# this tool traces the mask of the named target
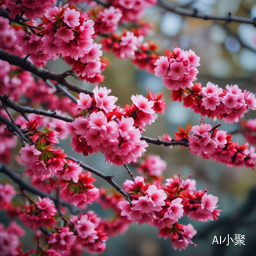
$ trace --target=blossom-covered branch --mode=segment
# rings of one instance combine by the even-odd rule
[[[56,197],[55,197],[51,195],[47,194],[31,185],[24,182],[24,180],[17,175],[10,169],[6,166],[0,162],[0,172],[4,173],[6,175],[16,183],[19,187],[21,191],[24,191],[25,190],[29,192],[44,198],[45,197],[47,197],[54,201],[56,204],[58,200]],[[61,205],[68,207],[73,214],[75,214],[78,212],[83,212],[82,210],[77,207],[61,199],[59,199]]]
[[[11,108],[16,111],[22,114],[28,113],[32,113],[44,116],[46,116],[54,118],[68,122],[72,122],[74,119],[71,117],[66,116],[59,114],[55,112],[42,110],[38,109],[30,108],[32,107],[24,106],[20,105],[14,101],[8,99],[8,95],[0,95],[0,100],[2,103],[4,105]]]
[[[10,53],[6,52],[1,49],[0,50],[0,59],[6,61],[12,65],[14,65],[32,73],[32,74],[36,75],[44,80],[44,81],[48,79],[51,80],[55,81],[73,91],[78,93],[83,92],[92,95],[92,92],[83,88],[75,86],[75,85],[65,79],[61,73],[56,73],[49,70],[47,70],[41,67],[38,67],[30,62],[30,61],[26,60],[26,58],[22,58]]]

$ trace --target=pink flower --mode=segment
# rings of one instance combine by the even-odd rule
[[[68,130],[66,126],[67,123],[64,121],[57,119],[53,119],[51,124],[50,125],[50,129],[51,129],[57,132],[60,139],[65,139],[67,136]]]
[[[164,170],[165,172],[166,166],[166,162],[162,160],[159,156],[155,155],[151,155],[153,156],[149,156],[145,157],[144,161],[139,165],[138,170],[141,173],[147,173],[152,176],[159,176],[161,175]]]
[[[63,14],[63,20],[69,27],[73,28],[79,25],[80,23],[79,19],[80,15],[80,13],[74,9],[67,8]]]
[[[28,145],[28,144],[24,146],[26,147],[21,148],[20,151],[22,161],[27,165],[27,164],[30,165],[33,163],[37,162],[39,159],[39,157],[42,153],[36,149],[34,145]]]
[[[58,132],[54,131],[50,131],[45,134],[47,141],[53,144],[58,144],[59,142],[57,138],[59,134]]]
[[[95,98],[96,103],[96,107],[98,107],[98,108],[103,110],[107,113],[110,112],[116,107],[115,102],[116,102],[118,98],[114,96],[109,96],[105,95],[102,97],[101,98],[99,93]]]
[[[210,195],[205,194],[202,198],[202,202],[201,207],[202,210],[206,210],[212,212],[213,212],[213,210],[217,207],[218,197]]]
[[[183,205],[181,204],[182,200],[181,198],[177,198],[172,201],[171,202],[170,206],[167,208],[167,212],[165,213],[164,218],[167,218],[174,219],[176,223],[180,217],[181,218],[183,215]]]
[[[20,237],[24,236],[25,232],[25,230],[20,227],[16,222],[12,221],[9,225],[7,229],[7,230],[9,233],[17,236]]]
[[[89,120],[87,118],[79,117],[75,119],[72,123],[72,124],[75,129],[76,134],[80,135],[84,137],[88,132],[89,124]]]
[[[209,109],[213,111],[214,111],[219,104],[220,104],[220,97],[219,99],[218,95],[210,95],[212,96],[203,97],[202,100],[202,106],[206,107],[205,108],[205,109]]]
[[[47,168],[53,176],[54,175],[55,175],[58,170],[62,170],[64,165],[64,162],[62,158],[57,157],[53,157],[49,159],[48,159],[46,163],[47,164]]]
[[[11,234],[5,230],[1,230],[0,233],[0,243],[1,253],[2,255],[15,256],[17,252],[17,249],[20,243],[18,238],[15,234]]]
[[[80,110],[86,110],[90,108],[92,103],[92,100],[90,95],[82,93],[80,93],[79,96],[79,100],[77,102],[78,104],[77,109]]]
[[[150,197],[146,196],[147,197],[139,197],[139,199],[135,201],[132,201],[133,206],[132,209],[133,210],[138,210],[142,213],[149,213],[153,211],[155,207],[153,202]]]
[[[133,207],[130,212],[129,214],[128,212],[127,218],[132,221],[139,221],[142,217],[143,216],[140,210],[133,210]]]
[[[165,56],[160,56],[155,63],[156,67],[154,71],[155,71],[155,76],[160,77],[164,76],[168,70],[170,65],[168,61],[168,58]]]
[[[186,179],[182,185],[182,188],[188,192],[192,192],[196,190],[196,180],[192,179]]]
[[[36,179],[40,179],[43,180],[48,178],[52,175],[50,171],[46,166],[46,164],[42,161],[38,161],[34,163],[32,163],[32,164],[28,170],[26,171],[29,176],[31,176]]]
[[[40,211],[40,215],[41,219],[46,219],[50,216],[54,216],[55,215],[57,211],[55,207],[54,202],[48,198],[47,197],[42,199],[39,196],[38,201],[36,204],[37,207]]]
[[[62,27],[58,29],[54,36],[59,39],[63,40],[65,43],[69,43],[70,41],[74,39],[73,31],[64,27]]]
[[[256,108],[256,101],[255,94],[252,93],[248,91],[245,91],[244,94],[244,98],[247,105],[249,109],[255,110]]]
[[[52,245],[51,249],[53,249],[60,252],[65,251],[71,248],[72,245],[76,239],[76,237],[73,232],[69,232],[69,228],[67,227],[63,227],[65,228],[60,228],[58,231],[58,233],[53,233],[50,237],[48,244]]]
[[[128,31],[126,34],[126,36],[122,36],[121,38],[120,49],[120,58],[124,59],[133,57],[135,54],[136,49],[137,51],[137,44],[138,40],[136,36],[131,32]]]
[[[140,110],[148,114],[153,114],[155,113],[153,109],[151,108],[154,106],[154,102],[152,101],[147,101],[149,100],[145,98],[141,95],[138,95],[134,96],[134,94],[131,98],[135,106],[137,106],[139,110]]]
[[[81,238],[87,238],[87,237],[95,232],[95,225],[89,220],[87,215],[83,215],[80,220],[79,219],[75,225],[75,229],[76,228],[78,233]]]
[[[226,137],[226,131],[217,131],[217,132],[214,137],[214,140],[217,142],[218,146],[218,147],[223,148],[224,148],[227,142]]]
[[[158,188],[154,185],[150,185],[147,190],[147,193],[148,195],[152,200],[154,204],[154,206],[164,206],[165,204],[164,200],[168,197],[167,196],[163,189],[156,189]]]
[[[174,241],[172,245],[175,250],[180,249],[180,250],[183,249],[185,250],[188,245],[193,243],[190,239],[197,233],[196,231],[191,224],[187,224],[189,225],[183,227],[183,231],[181,233],[181,238],[179,238],[175,241]]]
[[[122,201],[118,203],[118,207],[121,211],[121,216],[126,216],[131,212],[131,208],[130,204],[126,201]]]
[[[196,219],[203,222],[207,222],[209,220],[213,220],[214,218],[214,211],[216,210],[217,206],[218,198],[214,196],[210,195],[204,194],[202,198],[202,202],[200,207],[195,210],[190,211],[188,215],[188,217],[194,220]]]
[[[73,182],[77,183],[79,178],[79,174],[82,172],[82,168],[77,164],[74,162],[70,160],[68,160],[67,163],[67,168],[64,169],[64,174],[62,175],[62,179],[69,180],[73,179]]]
[[[6,184],[4,185],[0,183],[0,209],[6,209],[9,205],[14,195],[16,194],[13,186],[9,184]]]
[[[169,68],[168,76],[170,76],[172,80],[179,80],[183,78],[185,72],[186,72],[184,67],[182,63],[175,62],[171,64],[170,65],[170,70]]]
[[[235,108],[237,104],[238,96],[234,94],[228,93],[224,96],[224,97],[222,101],[224,105],[230,108]]]
[[[89,63],[90,62],[95,62],[100,60],[100,56],[102,56],[102,51],[100,50],[101,46],[100,44],[94,43],[93,42],[92,48],[89,52],[82,57],[80,59],[81,62],[85,64]],[[81,93],[79,94],[83,94],[85,93]],[[90,97],[89,94],[88,96]]]
[[[90,115],[90,122],[89,127],[90,131],[91,129],[99,131],[102,129],[103,130],[107,129],[106,128],[105,126],[107,122],[107,118],[106,117],[102,111],[100,111],[96,113],[95,112]]]

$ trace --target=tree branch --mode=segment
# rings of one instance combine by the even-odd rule
[[[253,18],[253,19],[236,16],[231,15],[229,12],[227,16],[216,15],[210,14],[199,13],[197,9],[191,10],[186,9],[178,7],[175,5],[171,3],[164,0],[158,0],[158,6],[164,8],[164,9],[177,14],[184,16],[201,19],[206,20],[211,20],[224,21],[227,23],[234,22],[250,24],[256,26],[256,18]]]
[[[174,140],[174,139],[170,141],[166,141],[152,138],[144,136],[141,136],[141,140],[145,140],[146,142],[151,143],[156,145],[173,146],[179,145],[182,146],[188,147],[189,145],[188,140],[186,139],[181,140],[177,141]]]
[[[19,57],[10,53],[6,52],[1,49],[0,50],[0,59],[1,59],[8,62],[9,64],[17,66],[23,69],[32,73],[46,81],[47,79],[55,81],[71,90],[79,93],[82,92],[88,94],[92,96],[93,92],[89,90],[79,87],[76,86],[64,78],[63,77],[61,73],[56,73],[46,69],[39,67],[38,67],[29,61],[24,58]]]
[[[19,187],[21,191],[24,191],[25,190],[32,193],[42,197],[47,197],[54,201],[56,205],[58,203],[58,199],[55,197],[51,195],[49,195],[39,190],[33,186],[24,182],[22,178],[21,178],[17,175],[10,169],[0,162],[0,172],[4,173],[6,175],[14,181]],[[78,212],[83,212],[82,210],[75,206],[67,202],[60,199],[59,201],[61,205],[62,205],[69,208],[70,211],[74,214]]]
[[[3,104],[4,105],[11,108],[16,111],[22,114],[29,113],[34,113],[40,115],[46,116],[62,120],[68,122],[72,122],[74,119],[71,117],[66,116],[59,114],[58,114],[55,112],[48,111],[31,108],[32,107],[22,106],[20,105],[14,101],[8,99],[8,97],[0,95],[0,100]]]
[[[131,200],[128,194],[113,180],[114,176],[106,175],[103,173],[93,168],[78,160],[70,156],[67,157],[72,160],[81,166],[82,168],[87,170],[93,173],[99,177],[100,177],[105,180],[121,194],[122,194],[127,201],[130,202]]]
[[[22,145],[25,146],[24,140],[25,141],[31,145],[32,145],[32,141],[31,141],[26,137],[25,136],[22,132],[17,126],[17,125],[6,118],[2,116],[0,116],[0,122],[2,122],[6,124],[8,128],[9,127],[10,128],[10,132],[14,133],[16,135],[20,138]]]
[[[78,99],[72,94],[62,86],[60,84],[56,84],[56,85],[52,83],[48,80],[46,80],[46,84],[52,88],[56,88],[58,90],[56,91],[62,92],[74,102],[75,102],[76,104]]]

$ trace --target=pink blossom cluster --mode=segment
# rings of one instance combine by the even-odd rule
[[[10,204],[12,199],[16,193],[13,186],[7,183],[8,184],[1,184],[0,182],[0,209],[7,209]]]
[[[79,76],[83,80],[97,83],[102,82],[104,77],[100,73],[105,68],[105,64],[100,62],[100,57],[103,53],[99,50],[101,46],[95,43],[92,37],[94,33],[94,22],[90,20],[88,14],[76,10],[74,6],[64,5],[65,6],[56,7],[49,9],[45,12],[42,24],[33,23],[38,26],[38,30],[36,34],[21,29],[16,32],[17,40],[17,44],[22,48],[22,52],[27,55],[30,54],[30,58],[37,66],[44,66],[49,59],[57,59],[61,54],[67,63],[73,66],[72,68]]]
[[[81,152],[85,155],[100,151],[105,154],[106,161],[110,163],[110,164],[121,165],[136,161],[145,151],[147,144],[145,141],[140,140],[141,134],[140,132],[144,130],[145,125],[153,122],[157,117],[156,112],[162,112],[165,106],[163,101],[159,99],[155,101],[148,100],[141,95],[132,96],[133,106],[126,105],[124,109],[121,109],[115,105],[117,98],[108,94],[112,91],[104,87],[100,88],[96,87],[93,91],[93,97],[80,92],[77,109],[81,111],[81,115],[74,120],[68,127],[72,138],[71,147],[77,152]]]
[[[4,61],[0,60],[0,93],[1,95],[8,94],[10,99],[15,101],[19,99],[21,94],[23,94],[27,91],[31,84],[33,80],[31,75],[30,73],[19,68],[14,66],[12,66],[8,63]]]
[[[77,216],[72,216],[70,220],[72,224],[76,230],[76,243],[77,243],[83,246],[88,253],[101,253],[105,250],[106,246],[106,242],[108,238],[104,232],[100,224],[101,223],[101,219],[97,217],[97,216],[93,211],[89,211],[85,214],[81,214],[78,218]]]
[[[69,229],[68,227],[65,227],[61,228],[57,228],[56,232],[53,233],[50,237],[48,243],[51,247],[48,251],[48,253],[52,253],[47,255],[59,256],[60,254],[55,252],[63,252],[69,250],[76,240],[76,237],[73,232],[69,231]]]
[[[53,227],[56,222],[55,218],[54,217],[57,212],[53,201],[46,197],[42,199],[39,197],[37,202],[28,206],[24,213],[20,214],[19,217],[22,223],[28,227],[32,229],[36,229],[40,227]]]
[[[19,56],[22,57],[23,55],[21,51],[21,48],[16,44],[15,27],[14,28],[9,25],[9,20],[5,18],[1,17],[0,18],[0,35],[1,39],[0,44],[0,48],[3,50]]]
[[[147,175],[152,176],[161,176],[163,171],[165,171],[166,167],[166,162],[163,160],[157,155],[149,155],[151,156],[146,156],[142,162],[140,164],[137,169],[138,173]]]
[[[128,227],[132,222],[128,220],[126,216],[121,216],[121,211],[118,206],[119,202],[123,201],[123,196],[120,194],[116,192],[108,192],[104,189],[100,189],[100,196],[97,202],[100,203],[104,210],[106,209],[110,209],[114,212],[112,217],[109,219],[101,219],[101,221],[100,225],[108,236],[115,236],[119,234],[121,234],[127,231]]]
[[[166,51],[167,56],[160,56],[158,60],[155,63],[156,66],[155,71],[155,75],[159,77],[163,77],[162,80],[164,85],[170,90],[176,91],[180,89],[186,89],[186,88],[190,89],[193,85],[193,81],[195,81],[198,73],[197,67],[199,66],[200,57],[198,57],[192,50],[186,51],[179,48],[181,47],[177,47],[171,52]]]
[[[63,139],[67,137],[68,132],[65,121],[58,119],[46,117],[32,113],[27,116],[29,122],[24,118],[25,117],[19,116],[15,119],[15,123],[19,125],[23,129],[27,128],[30,131],[34,131],[43,127],[44,126],[46,126],[49,130],[57,132],[58,138]],[[38,139],[38,135],[36,132],[32,137],[32,139],[36,141]],[[56,111],[56,113],[61,114],[60,111]]]
[[[90,172],[84,173],[78,165],[70,161],[68,168],[64,170],[66,173],[61,172],[57,173],[57,177],[61,178],[63,179],[58,181],[61,188],[60,192],[60,196],[65,200],[75,205],[75,206],[84,207],[88,204],[92,203],[98,199],[100,193],[98,188],[95,187],[92,183],[96,181],[96,179],[90,176]]]
[[[82,168],[72,160],[66,159],[67,155],[62,152],[60,148],[54,149],[53,144],[58,143],[58,138],[57,140],[58,133],[45,127],[45,133],[35,129],[39,123],[36,119],[32,119],[27,125],[27,128],[31,131],[35,132],[31,139],[37,143],[34,145],[27,145],[20,150],[21,158],[21,162],[30,168],[26,172],[28,175],[33,177],[31,182],[38,187],[44,187],[43,190],[47,192],[51,192],[56,183],[50,178],[55,177],[59,179],[59,185],[61,188],[60,195],[67,201],[77,206],[86,206],[86,204],[90,204],[96,200],[99,196],[99,190],[91,184],[96,180],[91,177],[89,172],[85,173],[82,172]]]
[[[157,4],[157,1],[155,0],[111,0],[110,3],[112,5],[118,8],[122,11],[123,16],[122,17],[122,21],[126,21],[131,22],[138,21],[144,13],[145,9],[146,8]]]
[[[139,26],[137,27],[132,28],[132,30],[131,30],[134,34],[135,35],[138,37],[140,36],[144,36],[144,37],[148,35],[149,31],[153,28],[153,23],[151,22],[146,22],[142,20],[140,20],[137,22]]]
[[[245,128],[243,133],[247,141],[252,144],[256,145],[256,119],[249,119],[249,120],[241,122],[243,127]]]
[[[217,162],[223,163],[228,166],[243,166],[248,167],[253,169],[256,164],[256,155],[255,150],[251,145],[250,150],[247,142],[240,146],[237,142],[232,142],[232,136],[225,131],[219,129],[203,122],[200,123],[202,124],[191,127],[191,131],[194,133],[189,138],[189,145],[191,153],[199,155],[206,159],[211,159]]]
[[[106,34],[115,32],[115,31],[122,16],[122,12],[119,9],[112,6],[107,9],[106,7],[103,11],[99,11],[97,18],[95,21],[95,26],[94,26],[96,35],[97,34]]]
[[[218,118],[230,123],[237,122],[247,113],[249,109],[256,110],[256,99],[254,94],[248,91],[239,89],[237,85],[226,86],[226,89],[219,88],[218,86],[208,82],[206,87],[201,87],[201,84],[196,84],[188,91],[186,90],[182,92],[173,92],[172,99],[181,101],[183,98],[184,102],[184,105],[193,109],[196,113],[200,113],[202,116],[206,116],[210,117],[214,119]],[[178,93],[182,96],[179,98]]]
[[[59,147],[56,151],[52,146],[45,147],[45,149],[38,146],[31,145],[27,145],[20,150],[21,157],[22,163],[26,165],[29,169],[26,171],[28,175],[34,178],[43,180],[49,178],[57,173],[57,171],[62,170],[64,166],[65,162],[64,160],[66,156]],[[53,143],[57,143],[58,141],[57,137],[57,133],[53,131],[45,134],[46,141]]]
[[[123,59],[131,58],[135,58],[135,53],[141,44],[143,40],[143,36],[138,37],[133,34],[133,32],[126,31],[125,30],[121,36],[114,34],[113,33],[112,37],[105,38],[100,41],[102,44],[103,50],[107,52],[112,50],[115,56],[115,57]]]
[[[185,214],[192,219],[196,219],[204,222],[209,220],[213,220],[218,218],[220,210],[216,210],[218,198],[207,194],[207,190],[204,192],[200,191],[196,191],[195,180],[188,179],[184,180],[179,176],[176,176],[171,179],[167,179],[164,189],[159,182],[154,185],[145,182],[144,178],[137,176],[134,181],[126,180],[123,185],[125,190],[130,193],[131,203],[124,201],[120,202],[118,205],[121,210],[121,216],[126,216],[129,221],[136,222],[140,225],[144,223],[155,226],[159,229],[159,236],[166,238],[170,236],[174,249],[185,249],[190,244],[194,243],[190,240],[196,233],[191,224],[185,226],[178,223],[180,218]]]
[[[1,252],[0,250],[1,255],[16,256],[18,252],[18,250],[21,245],[19,240],[20,239],[18,238],[23,236],[25,232],[20,226],[15,223],[17,222],[11,222],[8,227],[9,228],[5,228],[3,224],[0,223],[0,246]]]
[[[55,4],[55,0],[33,0],[35,1],[27,0],[19,0],[18,2],[15,0],[6,0],[5,3],[1,5],[1,7],[9,9],[11,11],[10,16],[10,17],[14,19],[17,14],[21,15],[25,15],[28,19],[33,20],[43,16],[46,11],[47,10]]]
[[[113,51],[115,57],[124,59],[127,58],[132,58],[132,62],[142,70],[146,70],[154,75],[155,63],[159,57],[155,52],[158,47],[156,43],[152,43],[148,40],[147,42],[143,42],[143,35],[138,34],[136,30],[132,32],[126,32],[124,29],[123,34],[119,36],[114,33],[110,36],[101,40],[102,45],[104,51]]]

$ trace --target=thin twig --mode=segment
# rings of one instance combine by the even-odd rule
[[[39,228],[43,234],[49,237],[53,234],[49,231],[47,230],[46,230],[41,227],[39,227]]]
[[[200,13],[197,9],[191,10],[181,8],[171,3],[164,0],[158,0],[158,6],[163,8],[164,9],[177,14],[184,16],[200,19],[206,20],[210,20],[225,21],[226,23],[235,22],[249,24],[256,26],[256,19],[247,18],[231,15],[230,11],[226,16]]]
[[[5,111],[8,115],[9,117],[13,124],[14,122],[15,124],[14,120],[12,116],[4,105],[3,103],[3,107]]]
[[[56,84],[56,85],[52,83],[48,80],[46,80],[46,84],[52,88],[56,88],[58,92],[59,91],[62,92],[74,102],[75,102],[76,104],[78,99],[67,90],[62,86],[60,84]]]
[[[63,218],[63,215],[61,211],[60,205],[59,190],[59,185],[57,180],[56,194],[57,201],[56,202],[56,207],[58,211],[61,218]]]
[[[10,132],[12,132],[19,137],[23,146],[25,146],[24,140],[25,141],[31,145],[33,144],[31,140],[30,140],[26,137],[25,136],[16,124],[12,122],[6,118],[2,116],[0,116],[0,122],[6,123],[5,124],[10,128]]]
[[[134,183],[135,183],[134,175],[130,170],[128,166],[129,165],[124,164],[124,166],[126,169],[128,173],[131,177]]]
[[[93,168],[78,160],[70,156],[67,157],[72,160],[78,164],[83,168],[91,172],[99,177],[100,177],[105,180],[120,193],[121,193],[128,202],[132,201],[131,200],[128,194],[113,180],[114,176],[106,175],[103,173]]]

